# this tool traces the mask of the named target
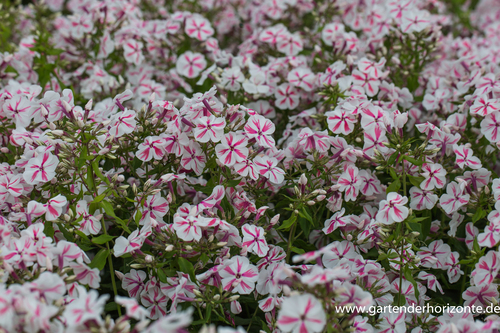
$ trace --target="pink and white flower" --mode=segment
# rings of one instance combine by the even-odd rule
[[[401,222],[407,218],[409,213],[408,208],[404,205],[408,202],[408,198],[399,194],[395,192],[390,192],[392,193],[387,194],[387,199],[380,202],[379,206],[379,210],[376,216],[376,220],[384,224],[392,224],[395,222]]]
[[[308,294],[303,294],[301,295],[296,295],[285,299],[282,304],[278,315],[277,322],[278,328],[284,332],[307,333],[321,332],[326,324],[326,315],[321,302],[312,295]]]
[[[232,290],[232,292],[242,294],[250,294],[254,289],[259,276],[257,267],[251,264],[247,257],[236,256],[224,262],[224,267],[219,272],[219,274],[222,279],[221,283],[225,291]]]
[[[266,256],[269,250],[269,247],[266,240],[264,236],[264,230],[262,227],[258,227],[254,225],[246,224],[242,226],[243,240],[242,245],[247,247],[247,249],[249,252],[257,254],[260,258]]]

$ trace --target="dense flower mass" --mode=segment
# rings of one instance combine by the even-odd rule
[[[500,4],[493,0],[371,0],[200,0],[44,0],[25,5],[11,1],[0,7],[0,332],[218,333],[421,332],[500,332],[499,312],[453,312],[371,313],[358,308],[343,313],[338,307],[405,306],[497,306],[500,282]]]

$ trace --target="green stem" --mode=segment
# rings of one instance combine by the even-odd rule
[[[294,238],[296,226],[298,222],[297,220],[296,220],[293,225],[291,229],[288,241],[287,250],[286,258],[290,264],[290,257],[291,245],[292,241]]]
[[[113,290],[115,297],[118,295],[116,283],[115,278],[115,273],[112,261],[112,256],[111,251],[109,245],[109,241],[105,243],[108,251],[108,262],[110,270],[112,284]],[[104,220],[103,218],[101,221],[104,234],[106,235],[107,234],[105,225]],[[117,310],[120,317],[121,315],[121,306],[117,304]]]

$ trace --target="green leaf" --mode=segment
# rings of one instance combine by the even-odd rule
[[[282,225],[277,229],[279,230],[289,230],[295,222],[297,220],[297,216],[296,214],[292,214],[292,216],[288,219],[284,221]]]
[[[82,231],[74,229],[76,230],[74,231],[79,237],[80,235],[80,238],[90,242],[90,240],[87,235],[85,235]]]
[[[206,253],[202,253],[200,257],[200,259],[204,265],[206,265],[210,259]]]
[[[136,224],[137,224],[138,227],[139,225],[139,223],[142,217],[142,212],[138,210],[136,214],[134,219]]]
[[[399,179],[395,179],[388,187],[387,186],[386,193],[394,192],[398,192],[401,186],[401,181],[400,183]]]
[[[104,310],[107,312],[117,310],[117,303],[115,302],[110,302],[105,305]]]
[[[233,188],[237,186],[241,181],[241,179],[235,179],[231,180],[227,180],[226,183],[226,187]]]
[[[294,246],[291,246],[291,251],[296,253],[298,254],[302,254],[306,252],[304,249],[301,249]]]
[[[102,201],[106,196],[107,195],[107,191],[104,192],[96,197],[92,202],[93,203],[98,203]]]
[[[99,202],[99,204],[104,210],[107,215],[114,217],[116,217],[113,207],[111,203],[105,200]]]
[[[399,153],[397,151],[393,153],[388,160],[387,163],[389,166],[393,166],[395,164],[396,160],[398,157]]]
[[[164,271],[161,268],[157,270],[158,279],[163,283],[167,283],[167,277]]]
[[[108,178],[104,176],[100,170],[99,169],[98,161],[97,159],[92,162],[92,168],[95,174],[103,181],[108,185],[110,185],[110,182]]]
[[[391,176],[394,180],[399,180],[399,178],[396,172],[392,167],[391,169],[390,167],[389,172]]]
[[[403,159],[404,159],[413,164],[414,165],[419,166],[423,165],[423,161],[418,160],[412,157],[405,155],[404,154]]]
[[[410,228],[412,231],[416,231],[420,233],[421,235],[422,231],[422,228],[421,224],[413,222],[409,222],[408,224]]]
[[[180,270],[185,273],[189,274],[190,277],[193,282],[196,281],[195,273],[194,269],[193,264],[186,259],[182,257],[179,257],[177,260],[179,267]]]
[[[49,237],[53,238],[54,235],[54,231],[53,222],[49,221],[46,221],[44,224],[44,234]]]
[[[96,244],[102,244],[106,243],[111,240],[115,238],[117,236],[106,235],[108,234],[104,234],[97,237],[92,238],[92,240],[91,241]]]
[[[411,184],[419,188],[420,188],[420,184],[426,179],[423,177],[417,177],[409,175],[408,176],[409,180]]]
[[[89,265],[89,267],[93,268],[97,268],[99,271],[103,270],[106,264],[106,260],[110,252],[108,249],[104,248],[99,251],[95,256]]]
[[[417,282],[414,280],[412,271],[411,270],[409,267],[404,267],[404,277],[413,284],[416,298],[419,299],[419,292]]]
[[[304,218],[306,218],[309,222],[314,223],[312,217],[310,215],[307,211],[305,207],[304,207],[299,211],[299,215]]]
[[[472,222],[474,223],[481,219],[485,216],[486,216],[486,212],[481,208],[478,208],[472,218]]]

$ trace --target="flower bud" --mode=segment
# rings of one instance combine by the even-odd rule
[[[47,110],[43,104],[42,104],[40,109],[41,113],[41,114],[43,117],[47,117],[49,114],[48,110]]]
[[[191,251],[193,249],[192,246],[188,245],[186,245],[185,248],[186,250]]]
[[[316,201],[319,202],[325,199],[327,197],[324,195],[319,195],[316,197]]]
[[[166,252],[171,252],[174,248],[174,246],[172,245],[167,245],[165,249]]]
[[[91,99],[86,103],[85,108],[86,111],[90,111],[92,108],[93,104],[93,100]]]
[[[301,185],[306,185],[308,180],[306,176],[304,175],[306,174],[302,174],[299,179],[298,184]]]
[[[308,200],[310,201],[307,201],[307,203],[309,206],[313,206],[315,203],[316,202],[312,200]]]
[[[153,258],[154,260],[153,256],[149,255],[146,255],[145,260],[146,263],[149,263],[153,262]]]

